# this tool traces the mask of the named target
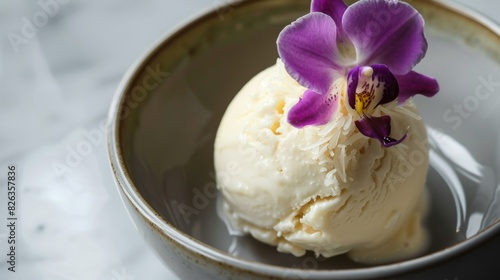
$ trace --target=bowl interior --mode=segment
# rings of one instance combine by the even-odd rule
[[[241,258],[279,266],[318,269],[343,269],[363,267],[342,256],[311,262],[312,253],[300,258],[276,252],[275,248],[261,243],[249,237],[232,236],[216,212],[217,197],[216,180],[213,164],[213,145],[218,124],[230,100],[250,78],[277,60],[276,39],[282,28],[309,10],[309,0],[295,0],[289,1],[269,0],[265,1],[247,1],[218,8],[212,13],[199,18],[170,36],[156,47],[138,68],[125,88],[120,104],[118,134],[121,157],[136,190],[152,209],[168,223],[185,233],[212,247]],[[500,192],[497,174],[500,169],[500,128],[498,124],[500,96],[500,52],[496,46],[500,45],[499,35],[483,24],[433,1],[413,1],[412,4],[424,15],[429,49],[426,57],[415,70],[437,78],[441,86],[440,94],[431,99],[418,96],[415,100],[428,126],[431,146],[431,165],[427,180],[427,189],[430,195],[430,213],[426,220],[432,240],[428,254],[479,238],[486,229],[499,231],[500,205]]]

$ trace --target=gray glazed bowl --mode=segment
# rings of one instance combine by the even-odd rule
[[[500,137],[498,104],[500,87],[495,81],[500,80],[500,31],[498,26],[480,15],[446,1],[408,1],[424,15],[429,46],[428,55],[416,70],[438,78],[442,92],[432,99],[417,98],[416,102],[428,126],[432,151],[427,187],[431,197],[430,214],[427,220],[432,238],[431,249],[424,255],[415,259],[379,266],[363,266],[351,262],[343,256],[320,260],[309,254],[300,258],[276,252],[275,248],[260,243],[249,237],[231,236],[216,212],[217,195],[213,165],[213,142],[220,119],[232,98],[250,78],[276,61],[276,37],[283,27],[309,11],[310,0],[249,0],[213,8],[166,35],[145,54],[126,74],[116,94],[110,111],[108,137],[109,157],[120,194],[136,227],[170,269],[183,279],[465,279],[481,277],[482,272],[498,271],[496,261],[488,255],[500,249],[500,199],[499,180],[495,175],[500,169]]]

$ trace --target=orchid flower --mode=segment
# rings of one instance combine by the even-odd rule
[[[357,117],[355,123],[358,130],[365,136],[379,140],[384,147],[389,147],[404,141],[406,134],[398,139],[391,138],[391,119],[389,115],[376,116],[372,115],[376,107],[397,100],[399,106],[418,93],[431,98],[440,90],[435,79],[411,70],[424,57],[427,50],[427,43],[424,33],[424,21],[421,15],[409,4],[395,0],[361,0],[348,7],[342,0],[312,0],[311,12],[283,29],[278,38],[278,51],[288,73],[301,85],[307,89],[298,103],[292,107],[287,116],[289,123],[298,129],[310,125],[323,125],[331,121],[332,117],[337,110],[340,98],[346,95],[349,106]],[[344,87],[340,81],[344,81],[348,84]]]

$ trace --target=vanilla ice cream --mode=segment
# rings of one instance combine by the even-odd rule
[[[356,116],[350,112],[345,97],[341,97],[339,108],[328,124],[321,126],[309,126],[299,129],[292,127],[287,121],[287,113],[306,90],[287,74],[280,59],[277,64],[263,71],[246,84],[229,106],[222,120],[216,137],[214,158],[218,181],[218,187],[222,193],[225,218],[242,231],[265,243],[277,246],[278,251],[300,256],[309,250],[325,257],[346,253],[357,262],[374,264],[395,261],[412,257],[422,253],[427,247],[427,235],[422,223],[425,206],[425,195],[424,188],[428,165],[428,153],[426,130],[423,122],[412,102],[408,101],[402,106],[397,106],[397,101],[376,108],[375,114],[390,114],[392,121],[392,135],[399,138],[408,130],[408,135],[403,143],[386,149],[375,139],[369,138],[361,134],[354,123]],[[335,86],[345,88],[346,81],[342,79],[336,81]]]

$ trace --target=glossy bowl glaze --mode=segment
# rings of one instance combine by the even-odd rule
[[[109,116],[108,144],[110,161],[120,194],[137,228],[171,270],[182,279],[378,279],[452,279],[479,275],[466,268],[470,262],[487,269],[496,267],[487,256],[489,247],[500,249],[500,199],[499,180],[496,175],[500,169],[500,133],[499,120],[500,86],[500,31],[498,26],[480,15],[445,1],[409,1],[425,18],[430,51],[416,70],[438,78],[442,91],[432,99],[416,98],[416,102],[428,126],[432,151],[427,186],[431,198],[430,211],[427,221],[432,237],[431,247],[425,255],[414,259],[380,266],[364,266],[353,263],[343,256],[320,260],[309,254],[300,258],[276,252],[275,248],[260,243],[249,237],[232,236],[216,213],[217,196],[216,181],[213,165],[213,144],[219,121],[232,98],[250,78],[277,60],[276,38],[282,28],[309,10],[310,0],[250,0],[217,6],[167,34],[144,55],[126,74],[116,94]]]

